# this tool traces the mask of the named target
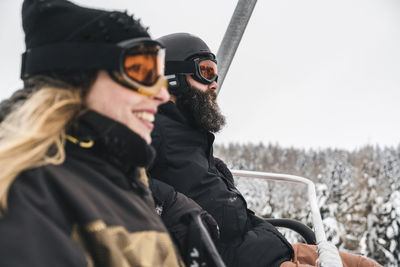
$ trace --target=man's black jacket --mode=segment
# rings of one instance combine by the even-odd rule
[[[155,128],[152,133],[153,145],[157,152],[156,158],[149,170],[151,177],[162,181],[172,186],[178,191],[193,199],[214,217],[220,228],[220,239],[216,244],[227,265],[232,266],[278,266],[282,261],[289,260],[292,254],[292,248],[283,236],[271,225],[255,217],[247,208],[246,202],[234,185],[230,174],[225,165],[214,158],[212,146],[214,139],[214,134],[194,128],[186,119],[173,102],[168,102],[160,107],[155,122]],[[225,167],[218,171],[216,163]]]

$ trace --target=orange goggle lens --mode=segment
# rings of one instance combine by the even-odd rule
[[[204,60],[199,62],[199,68],[201,76],[207,80],[211,81],[215,80],[215,78],[217,75],[217,65],[214,61],[210,60]]]
[[[164,75],[164,63],[165,51],[161,47],[157,45],[158,46],[141,46],[132,48],[127,51],[124,56],[124,60],[123,64],[124,72],[127,76],[135,81],[144,85],[149,86],[153,85],[157,81],[160,76]]]

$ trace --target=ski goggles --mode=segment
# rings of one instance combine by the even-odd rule
[[[177,74],[192,74],[193,78],[198,81],[204,84],[210,84],[215,81],[216,83],[218,79],[217,70],[217,60],[209,58],[196,58],[192,60],[188,61],[166,61],[166,75]]]
[[[126,87],[145,95],[152,96],[156,95],[163,87],[167,89],[167,84],[164,75],[164,70],[165,50],[160,43],[149,38],[137,38],[124,41],[116,44],[88,43],[65,43],[55,44],[29,49],[23,54],[21,76],[22,80],[28,78],[34,75],[56,72],[57,73],[67,73],[76,71],[107,70],[115,81]]]

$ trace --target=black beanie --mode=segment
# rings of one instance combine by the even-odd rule
[[[27,49],[55,43],[70,42],[97,43],[117,43],[123,40],[142,37],[149,37],[147,29],[142,26],[139,21],[134,19],[126,13],[115,11],[108,11],[81,7],[65,0],[24,0],[22,11],[22,16],[23,28],[25,32],[25,41]]]

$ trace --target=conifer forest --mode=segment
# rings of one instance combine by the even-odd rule
[[[230,169],[284,173],[310,178],[316,185],[317,196],[324,225],[328,240],[344,251],[360,254],[374,259],[385,266],[400,266],[400,147],[380,147],[368,146],[352,151],[333,149],[308,150],[291,148],[283,148],[276,144],[265,145],[261,144],[230,144],[215,146],[215,155],[225,161]],[[270,218],[291,218],[302,222],[312,227],[312,223],[306,193],[306,188],[298,185],[279,182],[272,182],[254,179],[235,177],[235,183],[248,202],[249,207],[261,217]],[[280,229],[291,242],[302,242],[301,237],[292,231]]]

